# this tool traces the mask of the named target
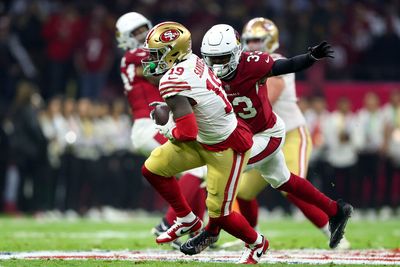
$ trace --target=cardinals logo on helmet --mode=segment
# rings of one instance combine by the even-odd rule
[[[174,29],[170,29],[162,33],[160,37],[160,40],[165,43],[166,42],[170,42],[176,40],[179,36],[180,35],[179,31],[178,31]]]

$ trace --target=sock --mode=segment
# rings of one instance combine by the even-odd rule
[[[262,238],[261,234],[257,233],[257,238],[255,242],[249,245],[254,246],[260,244],[262,242]]]
[[[174,224],[174,220],[176,220],[176,214],[174,210],[170,205],[164,217],[164,218],[169,225],[170,225]]]
[[[316,227],[321,228],[327,224],[329,220],[328,216],[320,209],[319,208],[300,199],[294,196],[290,193],[291,194],[287,194],[287,199],[301,210],[302,212]]]
[[[190,213],[183,217],[177,217],[177,221],[182,223],[183,222],[189,223],[194,221],[197,217],[196,216],[193,212],[190,212]]]
[[[218,218],[213,218],[209,217],[209,219],[208,223],[205,228],[206,232],[207,230],[211,235],[215,236],[219,235],[221,228],[218,221]]]
[[[166,177],[157,175],[151,172],[143,165],[142,170],[142,174],[164,199],[169,203],[176,213],[177,217],[184,217],[192,212],[187,202],[180,189],[179,185],[177,181],[174,177]]]
[[[212,224],[218,225],[227,232],[232,235],[248,244],[252,244],[256,242],[258,237],[258,233],[252,228],[244,217],[240,214],[236,212],[231,212],[229,215],[221,217],[215,218],[209,218],[209,225]],[[216,235],[212,232],[211,233],[212,235]],[[208,231],[207,226],[206,229]]]
[[[297,197],[300,199],[316,206],[326,213],[330,217],[331,217],[337,214],[337,202],[329,198],[317,189],[307,180],[296,175],[291,173],[289,180],[284,184],[277,188],[278,190],[293,194],[293,196]]]
[[[189,203],[194,213],[195,214],[201,219],[203,220],[205,216],[206,210],[206,201],[207,193],[205,188],[201,188],[200,185],[197,190],[197,192],[191,203]]]
[[[206,209],[205,204],[206,195],[205,193],[205,189],[200,187],[202,180],[196,176],[188,173],[181,177],[178,181],[181,191],[183,195],[187,201],[194,214],[201,219],[204,217],[205,209]],[[176,215],[172,207],[170,206],[167,211],[164,218],[165,218],[167,222],[171,225],[173,224],[175,219],[176,219]]]
[[[258,218],[258,204],[257,199],[249,200],[245,200],[237,197],[237,201],[239,205],[240,212],[246,219],[249,223],[251,227],[255,228],[257,224]]]
[[[331,234],[328,227],[328,222],[327,224],[321,227],[320,228],[321,232],[327,237],[330,238]]]

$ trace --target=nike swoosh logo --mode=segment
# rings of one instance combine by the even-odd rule
[[[261,252],[257,252],[256,254],[259,259],[262,255],[263,255],[262,250]]]
[[[269,63],[270,59],[269,55],[265,61],[267,63]]]
[[[177,77],[172,77],[172,79],[169,75],[168,80],[175,80],[179,78]]]
[[[180,235],[184,235],[185,234],[191,230],[191,228],[186,230],[181,229],[180,231]]]

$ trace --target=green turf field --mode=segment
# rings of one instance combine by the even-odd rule
[[[158,222],[157,218],[141,217],[131,221],[118,223],[98,222],[86,220],[79,220],[70,222],[62,220],[50,221],[27,218],[14,219],[10,218],[0,218],[0,252],[5,252],[49,250],[72,251],[117,250],[130,250],[161,249],[170,250],[169,246],[159,246],[155,243],[154,238],[150,233],[150,229]],[[280,249],[318,248],[327,250],[327,239],[307,221],[297,222],[290,219],[260,222],[260,230],[270,241],[270,248],[275,250]],[[347,230],[346,236],[354,249],[375,249],[386,248],[391,249],[400,248],[400,221],[395,219],[387,221],[366,222],[362,221],[350,221]],[[216,266],[214,263],[161,262],[142,261],[138,262],[127,261],[93,260],[15,260],[0,260],[0,266],[130,266],[138,264],[145,266]],[[235,240],[226,234],[222,234],[219,243]],[[232,264],[222,263],[217,266],[235,266]],[[285,266],[287,265],[275,264],[272,266]],[[321,266],[332,266],[330,265],[317,265]]]

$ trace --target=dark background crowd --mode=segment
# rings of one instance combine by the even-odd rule
[[[310,176],[315,183],[331,196],[342,196],[361,208],[398,207],[400,202],[399,150],[400,110],[398,91],[400,87],[394,88],[390,102],[383,102],[379,94],[367,94],[363,108],[357,112],[350,108],[351,99],[341,98],[335,110],[327,110],[322,87],[325,80],[346,81],[400,81],[400,1],[302,0],[263,1],[247,0],[201,1],[187,0],[115,0],[111,1],[3,0],[0,5],[0,198],[2,210],[11,213],[53,210],[70,211],[83,214],[92,208],[110,206],[121,209],[137,208],[158,209],[164,205],[141,178],[140,166],[144,159],[132,153],[130,142],[131,119],[128,114],[119,73],[119,62],[123,53],[115,45],[115,21],[121,15],[130,11],[141,12],[155,24],[167,20],[179,21],[189,28],[192,34],[194,52],[198,53],[200,42],[205,31],[214,24],[223,23],[232,24],[239,32],[248,20],[259,15],[274,20],[280,31],[280,52],[288,57],[306,52],[308,47],[326,39],[335,49],[335,59],[298,75],[298,79],[318,86],[318,90],[301,101],[313,136],[316,149],[311,160]],[[277,194],[262,195],[269,208],[282,203]],[[333,123],[317,124],[320,119]]]

